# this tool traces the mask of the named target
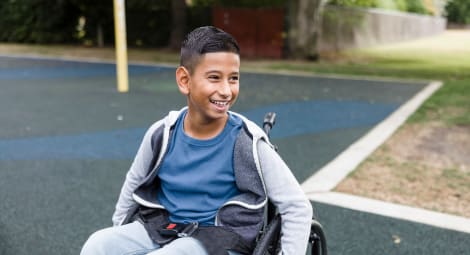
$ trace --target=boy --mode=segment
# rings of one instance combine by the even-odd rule
[[[277,207],[282,217],[282,234],[281,238],[282,254],[296,255],[305,254],[312,215],[312,209],[294,176],[272,147],[263,131],[255,124],[244,117],[228,110],[236,101],[239,90],[240,67],[239,46],[231,35],[214,27],[200,27],[188,34],[182,44],[180,65],[176,71],[176,81],[180,92],[187,97],[187,107],[177,112],[170,112],[168,116],[152,125],[146,133],[122,188],[113,217],[114,226],[94,233],[85,244],[81,254],[189,254],[194,255],[251,254],[255,245],[255,240],[264,222],[264,208],[268,197]]]

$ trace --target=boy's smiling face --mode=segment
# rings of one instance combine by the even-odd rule
[[[191,75],[185,67],[179,67],[176,72],[177,81],[181,93],[187,95],[188,107],[188,116],[194,121],[196,121],[200,124],[215,124],[215,122],[219,122],[224,125],[227,118],[227,113],[229,109],[235,102],[237,98],[239,90],[239,77],[240,59],[238,54],[227,52],[215,52],[202,55]]]

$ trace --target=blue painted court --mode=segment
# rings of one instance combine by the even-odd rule
[[[110,218],[124,178],[146,129],[170,110],[182,108],[186,102],[175,87],[173,67],[130,65],[130,92],[126,94],[116,93],[114,64],[2,56],[0,60],[0,202],[0,254],[69,254],[78,254],[81,246],[90,233],[111,224]],[[279,147],[280,152],[301,183],[382,120],[424,87],[424,83],[264,74],[242,72],[239,100],[233,109],[260,123],[266,111],[276,111],[278,118],[271,137]],[[384,227],[405,231],[410,224],[378,216],[371,216],[318,203],[316,207],[329,236],[332,254],[421,254],[414,245],[394,247],[376,240]],[[445,250],[452,254],[467,248],[464,243],[470,243],[468,235],[422,226],[415,226],[416,229],[427,229],[432,238],[452,237],[459,242]],[[444,246],[431,245],[431,249],[423,248],[424,254],[441,254]],[[429,238],[410,234],[410,242],[418,244]],[[368,225],[369,217],[382,226]],[[359,250],[358,244],[345,239],[351,238],[363,244]]]

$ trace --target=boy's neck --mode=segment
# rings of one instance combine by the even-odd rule
[[[195,118],[189,114],[186,114],[184,121],[184,132],[189,136],[196,139],[204,140],[212,138],[216,136],[222,132],[228,119],[228,115],[224,118],[219,119],[211,121],[207,121],[199,120]]]

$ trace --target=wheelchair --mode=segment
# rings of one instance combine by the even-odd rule
[[[281,216],[276,210],[275,206],[268,200],[267,213],[267,222],[257,242],[253,255],[269,255],[278,254],[280,249],[281,220]],[[327,255],[327,249],[326,236],[322,226],[316,219],[315,215],[314,215],[311,222],[311,229],[309,237],[310,251],[312,255]],[[265,116],[263,122],[263,129],[269,138],[271,128],[274,126],[276,114],[273,112],[268,112]],[[277,147],[275,147],[275,148],[277,152]]]
[[[280,244],[281,230],[281,215],[276,210],[274,204],[270,201],[268,201],[265,218],[266,220],[261,232],[258,236],[256,246],[253,252],[253,255],[271,255],[278,254],[281,248]],[[322,226],[316,219],[315,214],[311,222],[311,229],[309,237],[310,249],[312,255],[327,255],[327,246],[325,234]],[[270,112],[265,115],[263,123],[263,129],[269,138],[270,129],[274,126],[276,114],[272,112]],[[127,216],[123,223],[126,224],[131,222],[136,219],[140,206],[136,205]],[[277,147],[275,147],[275,148],[277,152]]]

